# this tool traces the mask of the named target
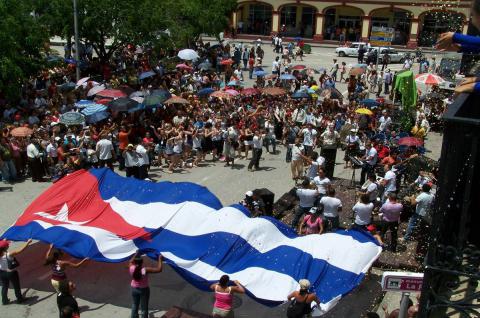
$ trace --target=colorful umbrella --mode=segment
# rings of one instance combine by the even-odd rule
[[[350,70],[349,75],[353,76],[357,76],[362,74],[365,73],[365,69],[360,67],[355,67],[351,69]]]
[[[438,85],[441,83],[445,82],[445,80],[439,76],[434,74],[426,73],[422,74],[418,74],[415,79],[415,82],[420,84],[429,85]]]
[[[227,86],[240,86],[244,85],[239,81],[233,80],[229,82],[228,81]]]
[[[88,97],[93,96],[102,91],[106,89],[107,88],[103,85],[98,85],[100,86],[95,86],[88,91],[87,95]]]
[[[261,92],[258,89],[254,88],[244,88],[240,93],[240,95],[245,96],[250,96],[257,95]]]
[[[189,71],[193,69],[192,67],[186,64],[182,63],[177,65],[176,64],[176,68],[184,70],[188,70]]]
[[[225,59],[227,60],[223,60],[219,63],[222,65],[231,65],[235,63],[232,59]]]
[[[113,100],[109,98],[102,98],[97,100],[96,99],[95,103],[105,105],[107,105]]]
[[[294,80],[297,78],[294,75],[290,74],[282,74],[280,77],[281,80]]]
[[[120,90],[116,89],[106,89],[97,93],[96,95],[101,97],[114,98],[126,97],[127,95],[127,94]]]
[[[85,77],[81,79],[76,83],[76,88],[77,88],[83,85],[84,84],[88,81],[90,77]]]
[[[232,96],[236,96],[239,95],[239,92],[235,90],[231,89],[227,89],[226,91],[225,89],[225,92]]]
[[[91,104],[82,110],[81,113],[85,115],[85,116],[89,116],[94,114],[98,112],[104,111],[108,108],[104,105],[100,104]]]
[[[78,108],[84,108],[90,106],[88,105],[92,105],[96,103],[90,100],[78,100],[80,101],[75,102],[74,106]]]
[[[211,97],[222,98],[228,99],[232,97],[230,94],[225,91],[216,91],[210,95]]]
[[[63,114],[60,117],[60,123],[67,125],[67,126],[72,125],[83,125],[85,122],[85,116],[80,113],[71,111]]]
[[[16,127],[10,131],[10,134],[15,137],[25,137],[29,136],[33,134],[33,130],[27,127]]]
[[[199,58],[199,56],[197,52],[191,49],[183,49],[182,51],[181,49],[177,55],[180,59],[187,60],[195,60]]]
[[[421,139],[413,137],[404,137],[399,139],[398,144],[399,145],[407,146],[412,147],[418,147],[423,146],[424,142]]]
[[[176,96],[173,96],[164,102],[164,104],[189,104],[189,101],[180,97]]]
[[[306,69],[306,66],[304,65],[296,65],[291,68],[294,70],[302,70]]]
[[[370,110],[366,108],[360,108],[354,111],[357,112],[355,113],[368,115],[370,116],[373,115],[373,112]]]
[[[263,70],[258,70],[254,72],[253,71],[253,75],[254,75],[258,77],[263,77],[267,75],[267,72]]]
[[[286,93],[287,92],[283,89],[278,87],[267,87],[269,88],[264,88],[262,92],[263,94],[268,95],[274,96],[285,95]]]

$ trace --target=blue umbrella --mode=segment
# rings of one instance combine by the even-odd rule
[[[303,98],[309,98],[310,96],[307,92],[299,90],[295,92],[292,96],[292,98],[298,99]]]
[[[258,77],[263,77],[267,75],[267,72],[266,72],[262,70],[258,70],[252,73],[254,74],[254,75]]]
[[[67,91],[74,90],[76,87],[76,83],[70,82],[66,83],[65,83],[59,86],[59,89],[62,91]]]
[[[139,75],[139,80],[143,80],[143,79],[151,77],[156,75],[156,73],[152,71],[146,71],[148,72],[144,72]]]
[[[379,107],[380,103],[373,99],[364,99],[359,102],[360,104],[365,106],[369,108],[372,108]]]
[[[101,121],[110,117],[110,115],[108,112],[104,111],[100,111],[86,117],[86,122],[89,123],[95,123]]]
[[[240,86],[244,85],[239,81],[236,81],[234,80],[229,82],[228,81],[227,86]]]
[[[281,80],[293,80],[297,78],[294,75],[290,74],[282,74],[280,77]]]
[[[104,111],[108,108],[104,105],[100,104],[91,104],[82,110],[81,113],[85,115],[85,116],[89,116],[95,114],[95,113]]]
[[[128,110],[128,113],[132,113],[138,111],[143,110],[147,107],[143,104],[138,104],[138,105]]]
[[[80,108],[85,108],[91,105],[95,105],[96,103],[90,100],[81,100],[77,101],[74,105],[75,107]]]
[[[109,106],[112,111],[118,111],[116,112],[123,111],[127,111],[132,108],[133,108],[138,105],[138,102],[132,99],[128,98],[119,98],[109,103]]]
[[[215,91],[213,88],[207,87],[208,88],[204,88],[199,91],[198,91],[197,95],[200,96],[204,96],[209,95]]]
[[[85,123],[85,116],[80,113],[71,111],[65,113],[60,116],[60,123],[62,123],[68,126],[69,125],[81,125]]]

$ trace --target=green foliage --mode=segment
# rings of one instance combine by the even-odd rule
[[[19,96],[21,82],[39,71],[45,62],[45,60],[42,54],[45,45],[48,41],[48,35],[45,29],[39,22],[37,18],[32,14],[33,10],[32,1],[28,0],[17,1],[13,0],[1,0],[0,6],[0,91],[4,92],[8,99],[14,99]]]

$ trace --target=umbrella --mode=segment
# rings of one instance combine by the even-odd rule
[[[101,121],[110,117],[110,115],[109,113],[105,111],[100,111],[102,112],[97,112],[89,116],[87,116],[86,121],[88,123],[95,123]]]
[[[165,97],[165,100],[171,97],[172,97],[172,95],[168,90],[164,89],[156,89],[152,91],[150,95],[155,96],[160,96]]]
[[[282,74],[280,77],[281,80],[294,80],[297,78],[291,74]]]
[[[129,109],[128,112],[128,113],[132,113],[138,111],[143,110],[147,107],[144,104],[140,103],[138,104],[136,104],[138,105],[134,107]],[[140,98],[138,97],[133,97],[136,98]]]
[[[76,84],[72,82],[67,82],[69,83],[65,83],[59,86],[59,89],[62,91],[70,91],[75,89],[76,88]]]
[[[100,86],[95,86],[88,91],[87,95],[88,97],[93,96],[102,91],[106,89],[107,88],[103,85],[98,85]]]
[[[163,102],[168,99],[158,95],[149,95],[144,98],[143,104],[146,106],[154,106],[159,105]]]
[[[131,98],[138,97],[145,97],[145,92],[141,91],[136,91],[132,93],[128,96]]]
[[[179,52],[177,55],[180,59],[187,60],[195,60],[199,58],[199,56],[197,52],[191,49],[184,49],[180,51]]]
[[[113,100],[109,98],[102,98],[97,100],[96,99],[95,103],[105,105],[107,105]]]
[[[146,71],[148,72],[144,72],[139,75],[139,80],[142,80],[156,75],[157,74],[153,71]]]
[[[263,70],[258,70],[254,72],[253,71],[253,75],[254,75],[258,77],[263,77],[267,75],[267,74],[268,73]]]
[[[327,89],[323,89],[325,90],[321,91],[321,97],[335,99],[342,100],[343,98],[343,97],[342,93],[335,88],[329,88]]]
[[[60,117],[60,123],[62,123],[68,126],[71,125],[83,125],[85,122],[85,116],[80,113],[71,111],[63,114]]]
[[[130,98],[140,104],[144,102],[144,97],[136,96],[134,97],[132,97]]]
[[[409,147],[413,146],[416,147],[423,146],[424,143],[423,142],[421,139],[413,137],[403,137],[405,138],[400,138],[398,142],[398,145],[409,146]]]
[[[231,80],[233,81],[228,82],[227,85],[228,86],[242,86],[243,84],[239,81]]]
[[[204,88],[199,91],[198,91],[197,95],[200,96],[204,96],[209,95],[214,92],[216,91],[212,88],[208,87],[209,88]]]
[[[96,103],[90,100],[78,100],[80,101],[75,102],[74,106],[78,108],[84,108],[90,106],[88,105],[93,105]]]
[[[298,99],[305,98],[310,98],[310,95],[305,91],[299,90],[293,93],[295,94],[292,94],[292,98]]]
[[[88,81],[90,77],[85,77],[81,79],[76,83],[76,87],[77,89],[80,85],[81,86]]]
[[[232,59],[225,59],[227,60],[223,60],[219,63],[222,65],[231,65],[235,63]]]
[[[10,134],[15,137],[25,137],[29,136],[33,134],[33,130],[27,127],[16,127],[10,131]]]
[[[119,98],[117,99],[112,101],[109,105],[109,106],[112,111],[127,111],[132,108],[136,106],[137,106],[138,102],[132,99],[128,98]]]
[[[302,70],[306,69],[306,66],[304,65],[296,65],[291,68],[294,70]]]
[[[354,111],[357,112],[355,113],[369,115],[373,115],[373,112],[370,110],[366,108],[360,108]]]
[[[89,116],[94,114],[98,112],[104,111],[108,108],[104,105],[100,104],[91,104],[82,110],[81,113],[85,115],[85,116]]]
[[[205,61],[199,64],[198,67],[201,70],[209,70],[212,66],[212,65],[208,60],[206,61]]]
[[[193,69],[192,67],[186,64],[182,63],[177,65],[176,64],[176,68],[184,70],[189,70],[189,71]]]
[[[350,70],[349,75],[353,76],[357,76],[362,74],[365,73],[365,69],[360,67],[355,67],[351,69]]]
[[[415,79],[415,82],[420,84],[429,85],[438,85],[441,83],[445,82],[445,80],[439,76],[434,74],[425,73],[423,74],[418,74]]]
[[[224,91],[226,92],[226,93],[232,96],[236,96],[239,95],[239,92],[235,90],[231,89],[228,89]]]
[[[173,96],[164,102],[164,104],[189,104],[189,102],[187,100],[177,96]]]
[[[97,93],[96,95],[101,97],[114,98],[126,97],[127,95],[127,94],[120,90],[116,89],[106,89]]]
[[[371,99],[364,99],[359,102],[360,104],[366,107],[373,108],[373,107],[377,107],[381,104],[375,100]]]
[[[259,94],[261,92],[258,89],[254,88],[245,88],[247,89],[243,89],[240,93],[240,95],[247,96],[251,96]]]
[[[215,91],[215,92],[210,95],[210,96],[218,98],[223,98],[227,99],[231,98],[231,95],[225,91]]]
[[[278,87],[271,87],[263,89],[263,94],[275,96],[280,95],[285,95],[286,93],[287,92],[283,89]]]

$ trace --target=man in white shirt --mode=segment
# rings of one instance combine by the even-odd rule
[[[57,143],[61,141],[61,138],[59,137],[55,137],[55,139],[52,138],[46,148],[46,151],[49,162],[54,165],[58,163],[58,160]]]
[[[305,150],[305,155],[310,156],[316,143],[316,140],[317,132],[313,127],[312,123],[308,123],[306,128],[303,129],[300,134],[301,135],[303,136],[303,146]]]
[[[392,122],[392,120],[390,116],[388,116],[388,114],[386,110],[382,110],[382,115],[379,120],[379,128],[378,126],[379,131],[385,132],[386,131],[389,129]]]
[[[253,141],[253,153],[252,158],[248,166],[248,170],[250,171],[254,171],[259,169],[259,162],[261,158],[263,145],[263,138],[266,136],[263,134],[261,134],[259,130],[256,130],[254,134]]]
[[[412,204],[416,205],[416,209],[414,214],[410,218],[407,228],[406,233],[403,239],[405,242],[410,240],[414,230],[418,227],[419,221],[425,218],[430,213],[434,199],[434,195],[430,193],[431,187],[428,183],[422,186],[422,193],[418,195],[415,199],[412,200]]]
[[[325,131],[321,135],[322,145],[321,150],[321,154],[325,159],[325,171],[328,178],[333,178],[337,148],[338,142],[339,144],[340,137],[339,133],[334,129],[334,124],[330,123]]]
[[[292,147],[291,150],[291,165],[292,179],[295,180],[295,181],[303,176],[303,156],[302,156],[304,149],[303,145],[301,143],[300,138],[296,138],[295,143]]]
[[[149,161],[148,152],[146,148],[148,142],[142,141],[142,143],[138,144],[136,148],[136,152],[138,156],[138,163],[139,167],[138,172],[138,178],[142,180],[147,179],[148,177],[148,168],[150,163]]]
[[[384,166],[385,175],[381,182],[385,189],[382,198],[382,202],[385,202],[387,198],[390,193],[395,193],[397,189],[396,186],[396,177],[397,177],[395,172],[397,171],[394,166],[390,167],[388,164]]]
[[[371,143],[367,143],[366,145],[365,156],[362,158],[364,162],[363,166],[362,166],[360,183],[362,184],[365,182],[367,174],[373,172],[378,160],[378,154],[375,148]]]
[[[277,56],[273,62],[272,65],[272,74],[278,74],[276,75],[280,76],[280,66],[279,57]]]
[[[331,182],[329,178],[326,177],[324,169],[320,168],[318,170],[318,176],[316,176],[313,180],[313,182],[317,187],[319,194],[321,197],[326,195],[331,186]]]
[[[99,161],[99,165],[101,169],[102,168],[106,165],[113,171],[113,170],[114,148],[112,142],[108,139],[106,134],[104,134],[100,136],[100,140],[97,142],[96,146],[96,150]]]
[[[44,169],[43,169],[41,160],[42,154],[38,151],[39,147],[38,140],[34,137],[28,145],[26,149],[28,161],[33,182],[42,182],[43,180]]]
[[[325,221],[325,225],[324,227],[325,231],[335,231],[339,226],[339,217],[338,213],[342,211],[342,204],[341,200],[335,197],[335,188],[330,187],[327,192],[326,196],[322,197],[319,203],[323,208],[323,213]]]
[[[306,112],[304,108],[302,106],[298,105],[296,109],[293,111],[292,118],[295,123],[297,126],[301,126],[305,123],[306,117]]]
[[[123,151],[122,155],[124,159],[126,173],[126,177],[132,177],[139,178],[138,172],[139,168],[139,156],[138,154],[135,150],[134,152],[134,148],[133,144],[128,144],[127,148]]]
[[[294,218],[292,222],[292,228],[297,229],[299,221],[303,214],[307,213],[314,205],[317,199],[319,194],[317,189],[310,189],[310,181],[306,178],[302,181],[301,188],[296,189],[296,194],[299,199],[299,204],[297,207]]]

